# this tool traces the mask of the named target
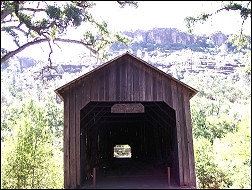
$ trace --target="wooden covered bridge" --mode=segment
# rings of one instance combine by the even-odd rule
[[[187,186],[196,187],[195,169],[190,106],[189,100],[198,92],[196,90],[151,65],[130,53],[127,52],[122,55],[115,58],[55,90],[57,94],[64,102],[64,188],[75,188],[82,187],[92,177],[93,168],[99,169],[114,159],[114,146],[128,144],[131,148],[131,159],[136,159],[140,163],[146,162],[158,168],[171,168],[171,177],[172,183],[182,186]]]

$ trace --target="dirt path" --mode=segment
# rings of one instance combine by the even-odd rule
[[[121,159],[116,159],[112,162],[105,168],[97,171],[96,184],[96,189],[133,189],[131,188],[138,189],[165,189],[180,188],[171,180],[171,186],[168,186],[167,174],[159,168],[144,162],[127,158],[123,158]],[[92,179],[87,181],[83,187],[84,188],[94,188]]]

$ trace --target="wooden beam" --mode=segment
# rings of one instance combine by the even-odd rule
[[[88,130],[98,123],[101,119],[103,115],[107,114],[107,112],[101,112],[101,115],[99,115],[98,119],[93,123],[91,125],[89,125],[91,123],[89,122],[89,124],[87,125],[86,130]],[[88,126],[89,125],[89,126]]]
[[[78,87],[82,84],[80,84],[80,81],[77,82],[76,92],[75,96],[76,96],[75,100],[76,104],[75,108],[76,120],[76,136],[75,140],[76,146],[76,179],[77,177],[76,184],[78,188],[79,188],[81,184],[81,176],[80,155],[80,116],[81,98],[81,88]]]
[[[173,104],[173,108],[176,112],[176,120],[177,142],[178,160],[175,160],[176,162],[178,161],[178,166],[179,178],[179,182],[181,186],[184,184],[183,168],[182,157],[181,137],[180,126],[179,120],[180,120],[178,112],[179,107],[178,106],[178,99],[177,86],[176,82],[172,80],[171,83],[172,96]]]
[[[100,115],[105,115],[100,113],[107,113],[109,112],[104,112],[102,111],[106,108],[102,107],[104,108],[100,108],[102,109],[98,112],[96,112],[90,113],[91,118],[87,121],[85,123],[86,127],[87,126],[93,122],[95,123],[96,121],[94,120],[98,119],[100,119],[98,118],[102,116]]]
[[[165,127],[162,126],[164,125],[161,125],[159,121],[154,117],[153,116],[152,114],[148,113],[146,113],[147,116],[151,118],[151,120],[155,122],[158,126],[166,130],[167,131],[169,131],[169,129]],[[151,122],[150,121],[150,123],[151,123]]]
[[[168,126],[171,127],[173,127],[171,124],[164,119],[162,118],[164,117],[160,117],[160,115],[151,107],[149,107],[152,112],[155,113],[156,116]]]
[[[76,104],[75,97],[75,85],[71,85],[70,88],[70,110],[69,108],[70,114],[70,187],[72,188],[76,188],[76,143],[75,138],[76,140],[76,132],[75,134],[76,128],[76,117],[75,102]]]
[[[166,116],[170,117],[168,118],[174,122],[175,122],[175,119],[170,116],[167,112],[167,111],[162,108],[158,103],[154,102],[155,105],[162,111],[164,111],[162,112],[166,114]],[[168,105],[167,104],[167,106],[168,106]]]
[[[69,147],[69,95],[71,94],[67,93],[65,93],[64,96],[64,143],[63,141],[64,145],[64,188],[69,188],[70,186],[70,173],[69,164],[70,160],[69,151],[70,150]],[[69,87],[65,87],[67,88],[65,89],[67,92],[69,91]]]
[[[92,105],[92,108],[85,114],[84,115],[83,117],[82,115],[81,122],[94,110],[99,103],[98,101],[93,107]]]
[[[182,89],[182,88],[181,84],[177,89],[178,95],[177,94],[178,100],[178,112],[177,112],[179,117],[180,129],[181,142],[182,154],[183,176],[184,174],[184,184],[182,185],[188,186],[189,184],[189,172],[188,149],[188,144],[186,133],[187,133],[186,128],[185,116],[184,107],[184,97]]]
[[[196,183],[195,168],[194,152],[193,147],[192,127],[191,120],[190,103],[190,96],[188,92],[189,91],[185,89],[187,88],[183,88],[184,96],[185,113],[186,121],[187,136],[188,142],[188,148],[189,166],[189,172],[190,178],[189,185],[192,186],[196,187]]]

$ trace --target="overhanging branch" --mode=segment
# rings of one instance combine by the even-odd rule
[[[44,39],[40,39],[35,41],[29,42],[25,44],[17,49],[8,53],[1,58],[1,64],[2,64],[10,58],[20,52],[27,48],[27,47],[37,44],[48,41],[49,41],[51,40],[46,38]],[[80,44],[84,46],[92,52],[92,53],[97,54],[98,52],[88,46],[93,44],[88,44],[81,41],[76,40],[66,39],[57,38],[52,41],[55,41],[71,43]]]

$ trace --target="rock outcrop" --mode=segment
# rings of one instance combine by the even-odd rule
[[[133,32],[126,31],[122,33],[134,39],[135,42],[144,42],[154,44],[166,44],[171,43],[169,44],[175,43],[179,43],[188,45],[193,44],[200,40],[204,42],[208,39],[212,41],[215,45],[221,46],[222,44],[226,42],[227,38],[227,36],[221,32],[216,32],[213,34],[209,36],[203,35],[205,36],[198,36],[190,35],[185,32],[182,32],[175,28],[154,28],[154,29],[146,31],[142,30],[137,30]]]

